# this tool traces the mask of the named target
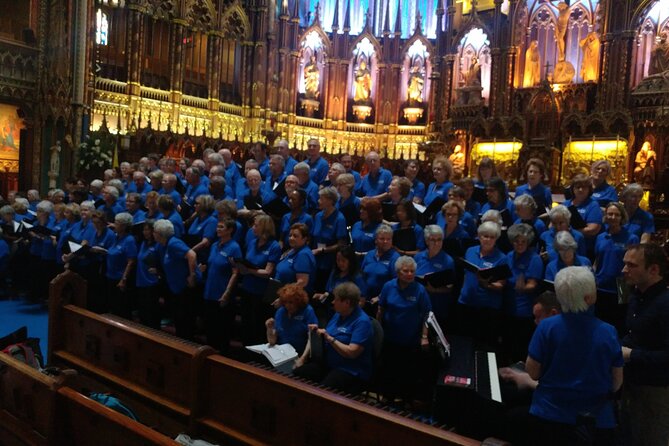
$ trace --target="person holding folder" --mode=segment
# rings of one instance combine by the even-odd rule
[[[315,290],[321,292],[325,289],[326,282],[335,262],[335,253],[338,246],[349,243],[345,217],[336,209],[336,204],[339,198],[335,188],[331,187],[321,189],[318,193],[319,197],[318,203],[321,210],[314,217],[314,225],[313,234],[312,251],[316,259],[317,267],[316,280],[314,286]]]
[[[541,245],[540,254],[543,260],[549,262],[558,259],[559,255],[554,243],[557,234],[562,231],[567,231],[574,239],[577,245],[576,255],[586,257],[586,246],[585,239],[582,233],[570,227],[570,222],[571,214],[568,208],[563,205],[558,205],[549,210],[550,227],[540,235]]]
[[[586,240],[586,246],[589,256],[594,253],[595,241],[601,229],[603,218],[602,211],[597,201],[593,200],[591,196],[593,188],[592,183],[589,177],[583,174],[578,174],[572,179],[571,186],[574,195],[573,199],[564,201],[563,205],[568,208],[571,213],[577,213],[581,218],[575,217],[571,220],[574,227],[582,233]],[[576,226],[574,221],[581,221],[585,224]]]
[[[361,200],[359,216],[359,221],[355,222],[351,229],[351,241],[356,253],[362,257],[375,248],[375,241],[376,231],[383,220],[382,207],[380,202],[373,198],[365,197]]]
[[[432,309],[440,325],[444,327],[450,326],[447,322],[453,304],[454,304],[452,296],[453,284],[445,280],[441,280],[436,285],[430,278],[430,276],[444,272],[450,272],[451,279],[455,279],[455,265],[452,257],[443,250],[444,232],[438,225],[428,225],[424,230],[424,238],[426,242],[427,248],[418,253],[414,258],[416,262],[416,276],[422,280],[430,298]]]
[[[448,201],[448,191],[454,185],[450,180],[453,173],[453,168],[451,163],[446,157],[439,157],[435,158],[432,164],[432,173],[435,181],[428,186],[427,189],[424,200],[424,205],[429,206],[435,199],[440,198],[444,202]]]
[[[424,238],[423,229],[420,225],[416,223],[416,210],[411,201],[406,198],[398,203],[396,211],[398,222],[391,226],[394,232],[393,237],[393,245],[400,255],[414,256],[420,251],[424,250],[426,246]]]

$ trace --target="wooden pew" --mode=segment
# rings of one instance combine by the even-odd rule
[[[57,391],[58,403],[58,441],[51,444],[70,445],[77,445],[116,446],[120,444],[127,446],[166,445],[175,445],[179,444],[170,438],[103,405],[90,399],[68,387],[62,387]]]
[[[58,276],[50,286],[49,363],[73,368],[81,374],[74,387],[84,393],[91,391],[112,392],[136,412],[140,420],[171,437],[186,430],[190,421],[191,409],[195,404],[197,371],[203,358],[214,352],[212,348],[187,342],[166,334],[140,326],[124,319],[98,315],[70,303],[83,300],[78,294],[86,291],[81,278],[73,273],[67,272]]]
[[[63,380],[48,376],[8,355],[0,353],[0,443],[4,445],[48,445],[48,439],[53,437],[56,424],[56,390],[61,384]]]
[[[243,433],[256,444],[325,445],[372,445],[403,444],[475,446],[481,442],[355,401],[348,398],[273,372],[237,362],[218,355],[212,355],[205,359],[200,381],[199,406],[194,410],[196,432],[215,438],[217,433],[232,429]]]

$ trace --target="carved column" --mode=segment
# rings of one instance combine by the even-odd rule
[[[208,34],[207,49],[207,79],[209,103],[209,109],[217,112],[220,99],[220,81],[221,65],[222,37],[222,33],[214,31]]]
[[[502,0],[494,0],[495,10],[494,15],[493,44],[491,50],[491,76],[489,98],[489,105],[491,116],[496,117],[502,112],[503,108],[502,100],[503,96],[502,83],[504,67],[502,63],[501,40],[502,40],[501,29],[501,8]]]
[[[135,4],[129,4],[127,11],[126,44],[127,87],[127,93],[130,95],[140,96],[142,48],[141,42],[143,31],[143,19],[142,12],[139,5]]]
[[[443,102],[444,106],[443,107],[444,112],[443,117],[444,120],[448,120],[451,116],[450,111],[453,101],[452,95],[453,91],[454,73],[454,66],[457,56],[456,54],[449,54],[444,57],[444,67],[442,80]],[[442,127],[443,131],[448,131],[448,129]]]
[[[171,24],[170,59],[170,100],[172,104],[171,125],[173,131],[179,132],[179,114],[183,88],[184,66],[184,39],[186,35],[186,31],[187,21],[180,19],[173,19]]]

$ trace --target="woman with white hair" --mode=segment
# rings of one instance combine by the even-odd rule
[[[640,238],[641,243],[647,243],[651,241],[651,237],[655,230],[654,218],[652,214],[643,210],[639,206],[644,194],[643,188],[638,183],[633,183],[624,188],[620,195],[620,201],[624,204],[626,212],[628,216],[628,230]]]
[[[29,251],[32,258],[33,271],[38,271],[38,278],[31,281],[31,293],[33,299],[48,299],[48,284],[56,273],[55,254],[55,234],[52,240],[52,233],[55,232],[55,221],[52,215],[53,211],[53,204],[49,201],[43,200],[36,205],[36,220],[33,227],[28,233],[30,236],[30,244]]]
[[[555,279],[555,290],[562,309],[561,314],[543,320],[537,327],[530,343],[525,368],[531,378],[538,381],[530,409],[535,428],[535,438],[541,438],[541,443],[547,445],[615,444],[614,393],[620,388],[623,378],[622,370],[623,362],[622,351],[616,331],[612,326],[596,318],[589,309],[598,300],[594,276],[590,270],[584,267],[568,267],[559,271]],[[595,426],[593,438],[589,429],[578,421],[582,415],[594,416]]]
[[[494,349],[500,333],[501,311],[503,300],[503,291],[506,284],[506,279],[493,280],[482,277],[480,273],[466,269],[464,281],[458,301],[461,314],[462,332],[474,337],[476,341],[484,343]],[[497,248],[496,243],[501,234],[501,227],[497,224],[489,221],[481,224],[478,229],[478,235],[481,245],[469,248],[466,252],[464,259],[468,262],[480,269],[497,267],[507,263],[507,257]]]
[[[370,251],[365,255],[361,265],[361,271],[367,287],[367,301],[373,305],[378,302],[378,297],[384,284],[396,276],[395,263],[400,256],[394,248],[392,244],[393,230],[386,224],[382,224],[375,230],[375,244],[376,248]]]
[[[160,262],[169,293],[169,297],[172,305],[174,322],[177,336],[187,339],[191,339],[194,333],[195,323],[195,299],[190,290],[196,286],[196,254],[180,239],[174,236],[174,226],[170,220],[161,219],[154,223],[154,239],[163,247],[158,251],[160,255]]]
[[[513,274],[508,281],[507,293],[511,301],[509,310],[510,314],[505,323],[504,338],[505,349],[511,361],[520,361],[524,359],[527,353],[527,346],[531,337],[534,327],[533,304],[539,290],[539,285],[544,275],[544,266],[540,257],[531,246],[535,236],[533,228],[529,224],[522,223],[512,225],[508,230],[508,236],[513,249],[507,256],[508,264]]]
[[[429,346],[426,321],[431,308],[429,295],[423,285],[415,281],[416,269],[416,263],[414,259],[408,256],[400,256],[395,263],[396,278],[391,280],[384,285],[379,297],[379,305],[376,317],[383,327],[384,331],[384,343],[383,350],[384,366],[383,370],[385,389],[384,393],[398,394],[405,400],[410,400],[414,397],[415,385],[419,378],[420,364],[420,349]]]
[[[549,217],[551,224],[550,228],[540,235],[540,249],[543,260],[551,261],[558,258],[558,253],[554,247],[554,241],[557,233],[561,231],[567,231],[573,237],[577,244],[577,255],[586,257],[586,246],[585,239],[582,233],[571,228],[570,225],[571,212],[563,205],[557,205],[550,210]]]
[[[137,257],[137,248],[135,240],[130,231],[133,221],[132,215],[123,211],[114,217],[114,231],[116,235],[113,244],[108,248],[106,259],[106,270],[108,301],[111,312],[125,318],[130,318],[132,309],[131,294],[128,289],[128,285],[134,283],[134,269]]]
[[[419,277],[423,277],[429,274],[437,273],[448,271],[455,279],[455,265],[452,257],[443,250],[444,232],[438,225],[427,225],[424,230],[424,238],[427,248],[417,254],[414,258],[417,265],[415,274]],[[435,286],[428,281],[424,285],[430,297],[432,309],[440,323],[445,323],[446,319],[450,312],[453,285],[444,284],[441,286]]]
[[[557,272],[569,266],[578,266],[591,267],[591,263],[588,258],[577,254],[578,245],[573,236],[567,231],[559,231],[555,237],[553,248],[558,253],[558,257],[550,261],[546,267],[544,279],[550,281],[554,281]]]
[[[533,246],[538,241],[541,234],[547,230],[545,223],[537,217],[537,213],[539,212],[537,204],[530,194],[524,194],[522,195],[517,195],[513,201],[517,217],[514,224],[524,223],[529,225],[533,228],[534,236]]]

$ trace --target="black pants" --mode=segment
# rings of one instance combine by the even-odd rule
[[[130,296],[130,291],[127,287],[125,290],[121,290],[118,286],[119,280],[111,279],[107,278],[107,305],[110,312],[116,315],[127,319],[131,319],[132,306]]]
[[[499,352],[499,338],[501,334],[501,311],[492,308],[482,307],[476,307],[459,304],[457,308],[461,334],[468,336],[474,339],[476,349]]]
[[[263,303],[263,296],[260,294],[256,294],[240,289],[238,294],[240,299],[240,313],[242,321],[242,326],[241,333],[243,345],[253,345],[266,342],[266,331],[264,323],[269,317],[273,316],[273,309],[270,305]]]
[[[591,429],[584,425],[573,425],[549,421],[535,416],[531,416],[531,429],[533,433],[532,438],[528,444],[534,446],[610,446],[615,444],[615,431],[612,429]]]
[[[354,395],[360,393],[364,388],[365,382],[359,378],[352,375],[344,371],[336,369],[329,370],[324,366],[318,363],[312,362],[294,370],[294,375],[317,382],[320,382],[322,385]]]
[[[216,349],[222,354],[228,353],[230,349],[230,342],[234,327],[235,308],[233,302],[229,302],[222,306],[217,300],[205,300],[203,306],[203,315],[204,325],[207,341],[209,345]]]
[[[195,332],[195,311],[197,307],[196,299],[198,298],[190,287],[185,287],[180,293],[172,294],[174,301],[174,308],[175,310],[173,316],[176,335],[184,339],[193,340]]]
[[[417,393],[418,382],[420,378],[420,372],[423,368],[420,346],[410,346],[400,345],[390,342],[384,342],[382,360],[382,371],[380,375],[383,394],[392,398],[399,397],[407,401],[411,401],[417,397]]]
[[[147,287],[140,287],[136,288],[137,303],[140,322],[148,327],[156,329],[160,329],[160,322],[161,318],[160,313],[158,286],[151,286]]]

